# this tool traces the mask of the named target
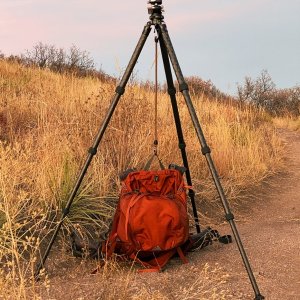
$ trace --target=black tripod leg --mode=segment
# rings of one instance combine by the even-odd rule
[[[115,96],[113,98],[107,113],[99,130],[94,142],[93,146],[89,149],[87,158],[70,195],[60,220],[51,239],[39,265],[38,266],[35,274],[35,278],[38,278],[41,269],[44,265],[59,231],[62,225],[65,218],[69,212],[70,208],[85,175],[94,155],[96,154],[98,146],[102,138],[111,118],[120,98],[125,91],[126,85],[130,77],[145,43],[149,34],[151,30],[151,23],[149,22],[145,26],[141,36],[134,51],[126,69],[122,78],[115,92]]]
[[[181,151],[182,160],[185,168],[186,168],[186,178],[188,186],[192,186],[192,182],[189,167],[186,151],[185,149],[186,147],[184,140],[181,124],[176,97],[176,90],[174,85],[169,59],[167,51],[163,39],[159,33],[159,39],[161,50],[168,88],[168,92],[170,96],[173,112],[176,127],[178,138],[179,143],[179,147]],[[190,189],[188,194],[191,201],[196,229],[197,233],[200,233],[200,228],[198,215],[195,200],[195,195],[194,190]]]
[[[206,159],[217,190],[221,200],[225,213],[225,219],[229,222],[244,264],[246,269],[254,291],[256,300],[260,299],[264,299],[260,292],[253,273],[245,251],[236,226],[232,212],[230,211],[229,204],[227,200],[223,189],[220,182],[219,177],[210,154],[210,149],[207,144],[202,130],[196,113],[191,100],[188,89],[188,86],[185,81],[178,61],[173,47],[167,30],[166,25],[161,23],[159,26],[162,34],[162,38],[164,42],[174,70],[179,84],[180,91],[182,92],[192,120],[194,126],[201,146],[201,150]]]

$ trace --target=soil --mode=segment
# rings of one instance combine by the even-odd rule
[[[255,196],[246,209],[237,213],[236,223],[261,293],[266,299],[279,300],[300,300],[300,294],[300,179],[300,133],[280,129],[280,133],[287,146],[286,160],[287,170],[271,179],[255,192]],[[47,264],[50,286],[48,293],[42,290],[42,299],[121,299],[132,298],[129,293],[127,296],[123,293],[127,283],[126,276],[134,276],[134,282],[130,283],[131,295],[135,291],[140,294],[142,289],[146,290],[144,299],[149,299],[150,293],[154,299],[222,299],[217,297],[201,297],[201,288],[196,289],[194,294],[190,293],[187,298],[185,289],[194,288],[197,277],[206,276],[203,271],[207,262],[211,266],[218,264],[220,269],[216,274],[217,280],[221,275],[228,274],[227,280],[222,286],[231,299],[254,299],[254,294],[235,242],[227,245],[216,243],[211,246],[188,255],[189,264],[183,265],[176,259],[170,262],[167,269],[163,273],[147,274],[133,274],[129,269],[112,271],[111,275],[90,275],[90,271],[94,268],[95,262],[67,257],[63,260],[57,261],[51,256]],[[223,234],[231,234],[230,226],[224,223],[215,227]],[[123,280],[119,288],[116,284],[116,280]],[[209,287],[202,286],[203,291]],[[156,292],[157,298],[153,297]],[[165,298],[160,298],[161,294]]]

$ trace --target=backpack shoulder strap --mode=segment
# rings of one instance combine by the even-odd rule
[[[102,243],[102,253],[105,254],[106,258],[110,258],[114,252],[116,247],[117,239],[117,229],[120,217],[120,203],[118,203],[115,213],[113,221],[112,226],[108,239]]]
[[[208,227],[200,232],[201,233],[195,234],[190,236],[188,241],[185,243],[183,247],[184,253],[191,251],[195,251],[196,250],[201,249],[211,244],[215,240],[219,241],[220,243],[227,244],[232,243],[232,239],[231,235],[226,235],[220,236],[219,232]]]
[[[154,258],[148,261],[144,261],[140,258],[138,258],[138,253],[130,255],[130,258],[135,261],[139,262],[144,268],[145,269],[141,269],[137,272],[141,273],[158,272],[164,271],[163,270],[165,266],[172,257],[177,253],[181,259],[184,264],[188,263],[188,261],[184,254],[183,249],[182,251],[181,247],[178,247],[162,253],[158,253]]]

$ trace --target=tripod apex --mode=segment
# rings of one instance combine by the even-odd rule
[[[155,22],[156,21],[163,20],[164,18],[162,14],[163,11],[162,0],[148,0],[148,14],[150,15],[150,19],[154,24]]]
[[[161,5],[162,4],[162,0],[148,0],[148,4],[155,5]]]
[[[149,14],[152,14],[152,10],[150,13],[150,10],[157,9],[163,9],[162,2],[162,0],[150,0],[146,3],[148,3],[148,10]]]

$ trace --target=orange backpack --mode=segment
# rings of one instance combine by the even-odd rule
[[[182,250],[182,246],[188,242],[189,236],[189,224],[187,212],[187,204],[186,187],[183,179],[183,175],[178,169],[170,169],[154,171],[131,171],[123,177],[121,192],[118,205],[114,216],[111,233],[102,250],[108,259],[114,252],[139,262],[149,271],[160,271],[172,256],[178,253],[183,261],[187,262]]]

